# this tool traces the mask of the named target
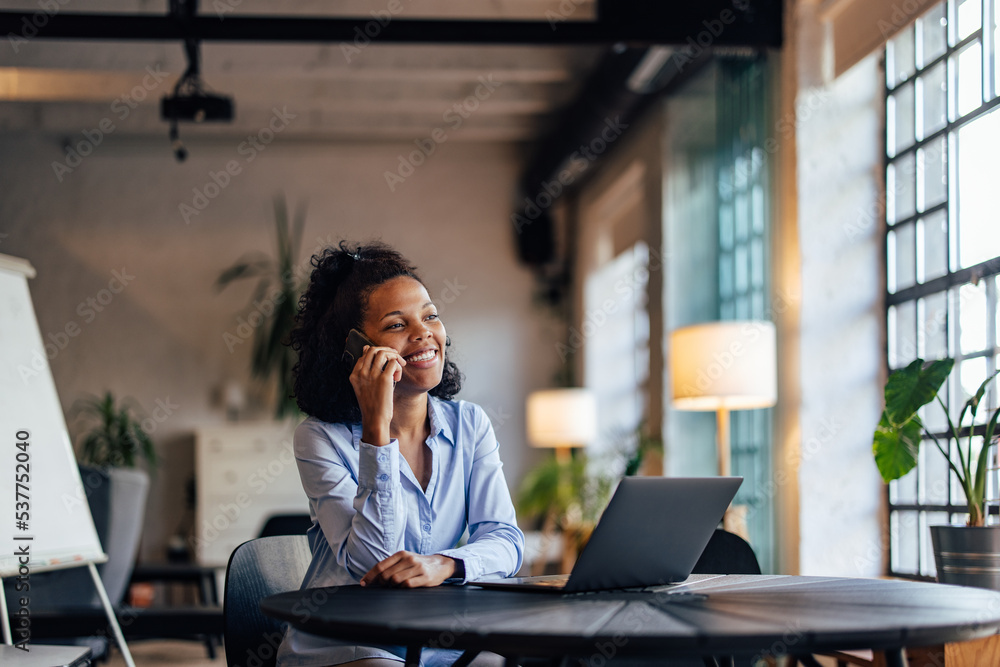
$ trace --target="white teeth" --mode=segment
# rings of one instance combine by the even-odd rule
[[[426,361],[431,359],[435,357],[436,351],[434,350],[429,350],[427,352],[405,358],[408,362],[419,362]]]

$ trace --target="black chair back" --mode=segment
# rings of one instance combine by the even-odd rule
[[[259,538],[243,543],[233,551],[227,566],[224,608],[224,632],[227,667],[274,667],[276,654],[284,633],[284,624],[275,619],[268,618],[260,611],[259,604],[262,599],[273,594],[299,589],[311,559],[307,538],[304,534]]]
[[[312,519],[308,513],[300,514],[282,514],[270,516],[264,524],[260,532],[259,537],[269,537],[279,535],[305,535],[308,530],[312,525]]]
[[[761,570],[755,554],[749,543],[739,536],[721,529],[716,529],[708,544],[693,569],[692,574],[724,574],[728,575],[739,574],[761,574]]]

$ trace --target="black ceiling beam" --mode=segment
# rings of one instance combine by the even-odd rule
[[[556,45],[629,43],[633,45],[694,43],[699,40],[718,46],[780,47],[781,41],[780,0],[701,0],[697,1],[598,0],[598,21],[575,21],[571,11],[567,16],[552,11],[546,18],[535,21],[412,19],[385,13],[380,21],[376,17],[340,18],[226,14],[217,16],[205,13],[186,20],[166,15],[136,15],[31,11],[0,11],[0,36],[51,39],[150,41],[192,38],[202,41],[269,42],[353,42],[357,38],[387,43],[514,44],[545,44]],[[572,0],[566,0],[566,6],[573,7]]]

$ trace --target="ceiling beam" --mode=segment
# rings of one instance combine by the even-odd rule
[[[145,41],[193,39],[203,41],[300,42],[338,42],[347,47],[362,48],[370,43],[535,44],[608,44],[623,42],[633,45],[665,44],[715,46],[779,47],[781,43],[781,0],[674,0],[670,2],[635,0],[605,0],[599,3],[597,21],[573,21],[573,0],[566,0],[567,12],[549,11],[546,20],[531,21],[414,19],[397,17],[388,8],[369,18],[341,18],[226,15],[218,16],[200,15],[187,19],[164,15],[91,13],[0,11],[0,34],[12,39],[80,39]],[[399,2],[388,1],[387,7],[401,7]]]

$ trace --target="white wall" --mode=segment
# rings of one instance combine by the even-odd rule
[[[113,392],[135,397],[148,412],[168,404],[152,434],[164,462],[154,477],[142,549],[143,560],[162,559],[165,542],[181,521],[184,482],[193,472],[193,426],[225,421],[218,393],[227,380],[249,381],[249,341],[229,352],[222,334],[235,332],[252,284],[235,285],[218,295],[211,286],[220,272],[249,250],[272,252],[271,196],[283,191],[291,204],[308,203],[304,250],[308,256],[321,243],[381,237],[416,262],[453,340],[453,357],[467,378],[459,397],[479,402],[490,412],[500,439],[509,485],[515,488],[530,459],[524,440],[523,398],[529,389],[547,385],[558,363],[543,315],[531,302],[532,281],[529,271],[517,263],[508,212],[521,159],[514,147],[446,143],[392,193],[383,177],[413,145],[272,143],[251,162],[237,152],[236,142],[190,142],[191,157],[184,164],[175,163],[166,140],[109,137],[71,173],[58,180],[50,164],[66,157],[55,137],[0,132],[0,252],[29,259],[38,271],[31,288],[43,337],[65,338],[50,362],[64,409],[85,393]],[[231,160],[240,160],[241,172],[187,224],[178,209]],[[104,293],[115,270],[132,276],[118,294]],[[100,312],[87,310],[86,299],[113,296]],[[56,336],[68,326],[75,336]]]
[[[871,453],[872,434],[880,416],[882,376],[883,282],[881,207],[883,77],[876,54],[869,57],[831,83],[823,82],[821,28],[815,16],[813,3],[797,3],[796,36],[790,41],[797,54],[798,72],[794,119],[797,148],[797,215],[801,269],[799,382],[800,386],[798,483],[799,501],[799,571],[803,574],[877,576],[883,573],[881,516],[884,493]]]

